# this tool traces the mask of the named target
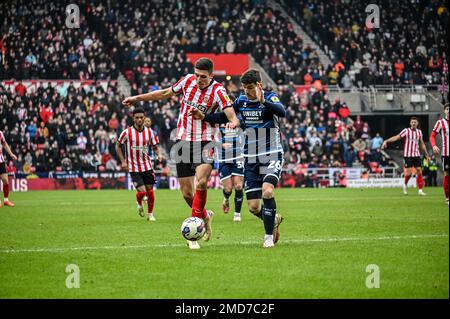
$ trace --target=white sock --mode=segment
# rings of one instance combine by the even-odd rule
[[[264,241],[271,240],[273,241],[273,234],[269,235],[266,234],[264,238]]]
[[[236,216],[240,216],[240,213],[235,212],[234,215]]]
[[[8,198],[4,198],[4,202],[9,201]]]

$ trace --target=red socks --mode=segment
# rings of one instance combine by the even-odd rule
[[[150,190],[148,190],[146,194],[147,194],[148,208],[148,213],[152,213],[153,211],[155,199],[154,190],[152,189]]]
[[[446,199],[450,198],[449,197],[449,176],[444,176],[443,186],[445,194]]]
[[[404,179],[405,181],[405,185],[407,185],[411,177],[411,175],[407,176],[409,175],[405,175]]]
[[[207,190],[196,190],[192,205],[192,216],[195,217],[201,218],[203,219],[207,217],[206,209],[205,208],[207,197]]]
[[[424,185],[424,182],[423,175],[421,174],[417,176],[417,186],[419,190],[423,189]]]
[[[146,192],[137,192],[136,195],[136,199],[139,205],[143,205],[142,204],[143,199],[146,194]]]
[[[4,198],[8,198],[9,192],[9,184],[3,184],[3,190]]]

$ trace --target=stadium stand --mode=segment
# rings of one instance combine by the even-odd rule
[[[394,1],[382,0],[370,2],[379,5],[382,22],[380,29],[365,27],[368,14],[365,9],[368,3],[360,1],[348,1],[344,0],[328,1],[300,0],[282,0],[284,6],[303,28],[308,31],[333,59],[334,66],[327,71],[330,84],[337,84],[345,88],[349,88],[353,86],[366,87],[373,85],[442,84],[448,74],[448,36],[449,20],[448,11],[443,1],[436,0],[424,1]]]

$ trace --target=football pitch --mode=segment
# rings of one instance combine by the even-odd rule
[[[190,251],[180,233],[180,224],[191,214],[179,191],[156,190],[155,222],[151,223],[137,215],[133,191],[66,191],[14,193],[9,196],[17,203],[15,208],[0,207],[0,298],[173,298],[177,299],[220,298],[449,298],[449,211],[440,188],[427,188],[428,197],[419,197],[411,188],[409,196],[403,196],[401,189],[378,189],[362,190],[340,189],[276,189],[278,211],[286,218],[281,227],[281,240],[274,249],[262,249],[263,223],[249,213],[243,204],[243,219],[241,223],[234,223],[232,213],[225,215],[221,212],[222,194],[220,190],[209,190],[207,209],[214,209],[213,238],[207,243],[200,240],[201,250]],[[71,274],[69,265],[76,265],[79,270],[79,288],[66,288],[66,282]],[[376,283],[375,274],[379,280],[379,287]]]

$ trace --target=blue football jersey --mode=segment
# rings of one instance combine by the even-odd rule
[[[283,147],[282,147],[279,122],[279,117],[276,115],[269,109],[258,101],[250,100],[243,94],[234,102],[233,107],[235,111],[241,118],[241,126],[245,133],[244,152],[243,157],[252,157],[283,152]],[[280,101],[278,96],[273,92],[264,92],[265,100],[278,105],[284,108]]]
[[[221,125],[219,129],[220,137],[220,147],[217,148],[218,159],[217,159],[219,163],[231,163],[236,164],[236,162],[243,159],[243,152],[244,137],[240,128],[234,129],[226,129],[225,125]]]

